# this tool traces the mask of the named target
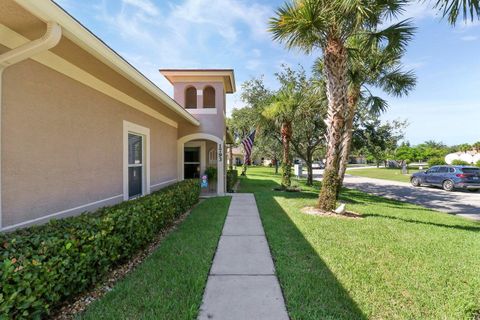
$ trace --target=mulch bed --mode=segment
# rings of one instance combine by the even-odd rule
[[[93,289],[78,296],[71,301],[67,302],[57,310],[52,313],[50,319],[57,320],[67,320],[74,319],[76,315],[85,311],[90,304],[96,300],[101,298],[107,293],[112,290],[116,283],[120,280],[124,278],[156,250],[165,238],[168,235],[177,229],[178,225],[182,223],[190,213],[191,209],[178,218],[170,227],[160,232],[150,245],[149,245],[134,256],[128,261],[112,269],[107,277]],[[203,201],[204,200],[200,200],[199,203]]]
[[[305,214],[319,216],[324,216],[342,218],[348,218],[353,219],[364,218],[359,214],[354,212],[348,211],[344,212],[346,213],[339,214],[332,211],[326,211],[313,207],[305,207],[301,209],[301,212]]]

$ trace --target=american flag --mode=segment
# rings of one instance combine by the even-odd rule
[[[245,152],[245,164],[249,164],[251,160],[251,155],[254,142],[255,136],[256,131],[254,130],[249,136],[242,141],[242,144],[244,148]]]

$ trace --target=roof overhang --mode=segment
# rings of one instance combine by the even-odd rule
[[[222,79],[226,93],[233,93],[236,91],[236,87],[233,69],[159,69],[160,73],[171,83],[179,82],[179,79],[184,79],[188,78],[193,79],[197,79],[217,77]]]
[[[199,121],[183,108],[175,101],[117,53],[58,5],[52,1],[48,0],[13,0],[18,4],[37,17],[45,22],[52,21],[56,22],[62,27],[63,35],[99,60],[106,64],[120,74],[145,91],[188,122],[199,127]]]

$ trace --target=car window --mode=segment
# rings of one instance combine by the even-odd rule
[[[429,173],[436,173],[438,171],[438,167],[433,167],[429,169],[428,172]]]
[[[449,168],[447,167],[440,167],[437,172],[440,173],[445,173],[449,172]]]
[[[480,174],[480,168],[462,168],[463,173],[469,173],[478,174],[476,175]]]
[[[454,173],[455,171],[455,169],[453,168],[449,168],[449,172],[451,173]]]

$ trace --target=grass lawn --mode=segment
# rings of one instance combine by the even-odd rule
[[[403,182],[410,182],[410,174],[420,171],[416,169],[409,169],[409,174],[405,174],[405,175],[401,173],[401,169],[377,168],[369,168],[367,169],[346,170],[346,173],[352,175],[365,177],[381,179],[388,180]]]
[[[136,269],[114,287],[106,296],[92,304],[81,319],[196,319],[201,302],[208,274],[221,232],[230,202],[230,197],[209,198],[196,207],[182,224],[162,242],[159,248]]]
[[[249,168],[246,178],[241,177],[240,192],[254,192],[286,301],[289,314],[292,319],[472,319],[480,309],[480,224],[475,222],[426,209],[421,207],[370,195],[354,190],[342,190],[341,200],[347,203],[348,209],[363,214],[362,219],[309,216],[300,212],[301,207],[315,205],[319,186],[308,188],[303,193],[286,193],[272,191],[272,187],[277,186],[280,176],[273,176],[273,170],[266,168]]]

